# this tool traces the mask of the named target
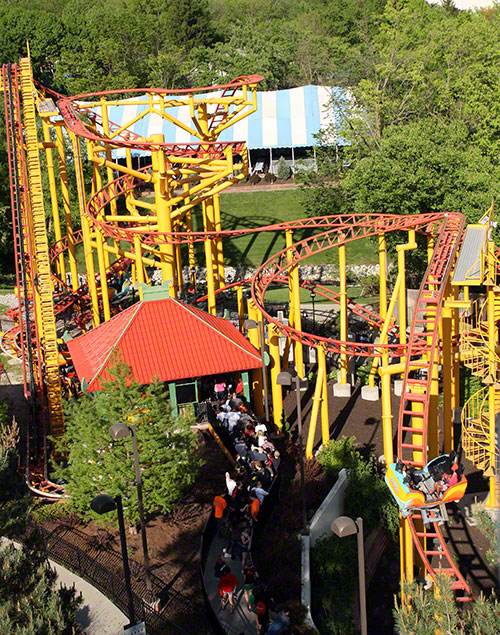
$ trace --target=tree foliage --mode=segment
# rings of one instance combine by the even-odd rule
[[[66,403],[66,433],[59,443],[68,450],[67,466],[58,466],[56,473],[66,481],[68,493],[76,512],[84,518],[104,520],[89,509],[90,502],[98,493],[105,493],[111,496],[122,495],[125,516],[131,522],[138,522],[137,494],[133,459],[132,436],[113,442],[109,432],[110,425],[118,422],[133,423],[136,429],[143,490],[144,508],[149,513],[157,511],[168,512],[194,479],[200,466],[196,445],[196,438],[190,427],[193,422],[189,418],[172,416],[163,384],[157,382],[143,387],[130,378],[130,368],[119,362],[109,371],[109,379],[102,382],[102,390],[91,394],[84,394],[79,400]]]
[[[491,598],[485,598],[482,594],[476,599],[471,602],[472,606],[468,606],[461,611],[452,591],[450,578],[444,574],[436,576],[437,593],[433,588],[427,591],[416,583],[404,584],[405,602],[395,600],[394,614],[397,632],[403,635],[434,635],[437,631],[449,635],[494,635],[500,631],[500,606],[494,594]]]
[[[75,590],[64,587],[58,588],[55,572],[48,565],[43,539],[32,521],[31,510],[31,498],[27,493],[27,488],[17,469],[17,445],[19,438],[17,426],[14,421],[10,424],[5,423],[5,409],[1,407],[0,420],[0,534],[4,537],[22,534],[24,543],[18,548],[7,542],[0,547],[0,633],[18,635],[69,635],[78,631],[75,615],[78,607],[81,603],[81,596],[77,596]]]

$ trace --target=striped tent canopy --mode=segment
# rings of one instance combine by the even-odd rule
[[[350,96],[346,90],[338,87],[316,86],[310,85],[285,90],[258,92],[257,97],[258,106],[257,111],[223,131],[219,137],[220,141],[245,141],[249,149],[305,147],[315,145],[315,136],[319,131],[329,129],[328,141],[333,144],[346,145],[347,141],[341,137],[342,113],[349,104]],[[155,114],[151,114],[133,123],[128,129],[144,138],[162,132],[167,143],[194,143],[198,140],[187,131]],[[144,105],[130,104],[125,100],[109,108],[109,117],[110,121],[121,126],[137,117],[141,111],[147,110],[147,97]],[[168,113],[185,124],[191,125],[189,106],[177,106],[168,109]],[[124,151],[120,149],[114,151],[115,159],[124,156]],[[141,154],[138,150],[134,154]]]

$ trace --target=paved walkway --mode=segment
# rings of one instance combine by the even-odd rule
[[[83,595],[83,603],[77,614],[77,620],[83,632],[87,635],[123,635],[123,626],[130,624],[128,618],[104,595],[89,583],[53,561],[49,560],[50,567],[57,572],[59,585],[63,584],[68,587],[75,586],[77,592]],[[20,544],[0,537],[0,545],[3,546],[10,542],[18,549]]]
[[[214,574],[215,561],[220,553],[221,555],[224,544],[223,538],[217,535],[212,544],[207,559],[204,575],[205,586],[208,598],[214,608],[216,614],[219,621],[228,635],[253,635],[257,633],[257,629],[255,617],[253,613],[248,612],[243,594],[243,584],[241,568],[241,560],[233,560],[226,558],[227,563],[230,568],[232,573],[236,576],[239,582],[237,593],[235,595],[235,611],[232,615],[228,605],[223,611],[221,608],[221,602],[217,584]]]
[[[49,559],[50,566],[57,572],[59,585],[63,584],[68,587],[75,586],[76,590],[82,594],[83,598],[83,603],[77,613],[77,620],[85,635],[123,635],[123,627],[129,624],[128,618],[105,596],[100,591],[84,580],[53,561]]]

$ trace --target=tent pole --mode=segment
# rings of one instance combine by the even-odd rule
[[[253,174],[252,173],[252,169],[251,158],[250,150],[247,146],[248,163],[249,175]]]
[[[269,171],[271,174],[273,173],[272,168],[272,148],[269,149],[270,153],[270,162]]]
[[[292,156],[292,164],[293,174],[295,174],[295,158],[294,151],[294,147],[292,144],[291,148]]]

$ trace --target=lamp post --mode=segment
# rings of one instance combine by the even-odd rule
[[[92,510],[101,515],[117,509],[119,527],[121,548],[123,564],[125,584],[127,596],[129,617],[132,625],[136,625],[136,620],[131,583],[131,579],[126,540],[124,518],[123,514],[122,499],[121,495],[117,495],[115,498],[105,494],[100,494],[91,501],[90,506]]]
[[[125,438],[131,434],[133,443],[134,464],[135,472],[139,513],[141,528],[141,532],[145,573],[146,586],[148,591],[151,591],[152,585],[146,531],[146,527],[142,494],[142,484],[140,470],[136,430],[134,423],[126,424],[122,422],[114,423],[109,429],[109,432],[114,441]]]
[[[315,330],[316,323],[315,322],[315,300],[316,294],[313,288],[310,293],[310,295],[312,302],[313,322],[313,330]]]
[[[363,531],[363,521],[360,516],[354,522],[350,517],[340,516],[331,523],[331,531],[336,535],[341,538],[351,535],[357,534],[358,560],[359,582],[360,607],[361,635],[367,635],[366,599],[365,576],[364,542]]]
[[[300,395],[301,385],[301,381],[298,375],[295,375],[295,382],[296,402],[297,416],[299,449],[300,481],[302,516],[302,528],[303,534],[306,530],[307,526],[306,494],[305,489],[304,467],[303,444],[302,421],[301,400]],[[286,371],[281,371],[277,377],[277,384],[279,385],[292,386],[292,375]],[[306,386],[307,384],[307,380],[303,380]]]
[[[264,390],[264,401],[266,421],[269,421],[269,401],[268,390],[267,371],[266,367],[264,353],[265,355],[265,350],[263,321],[256,322],[256,321],[252,319],[248,319],[244,321],[244,326],[247,330],[251,330],[256,328],[260,328],[260,342],[262,365],[263,386]]]

